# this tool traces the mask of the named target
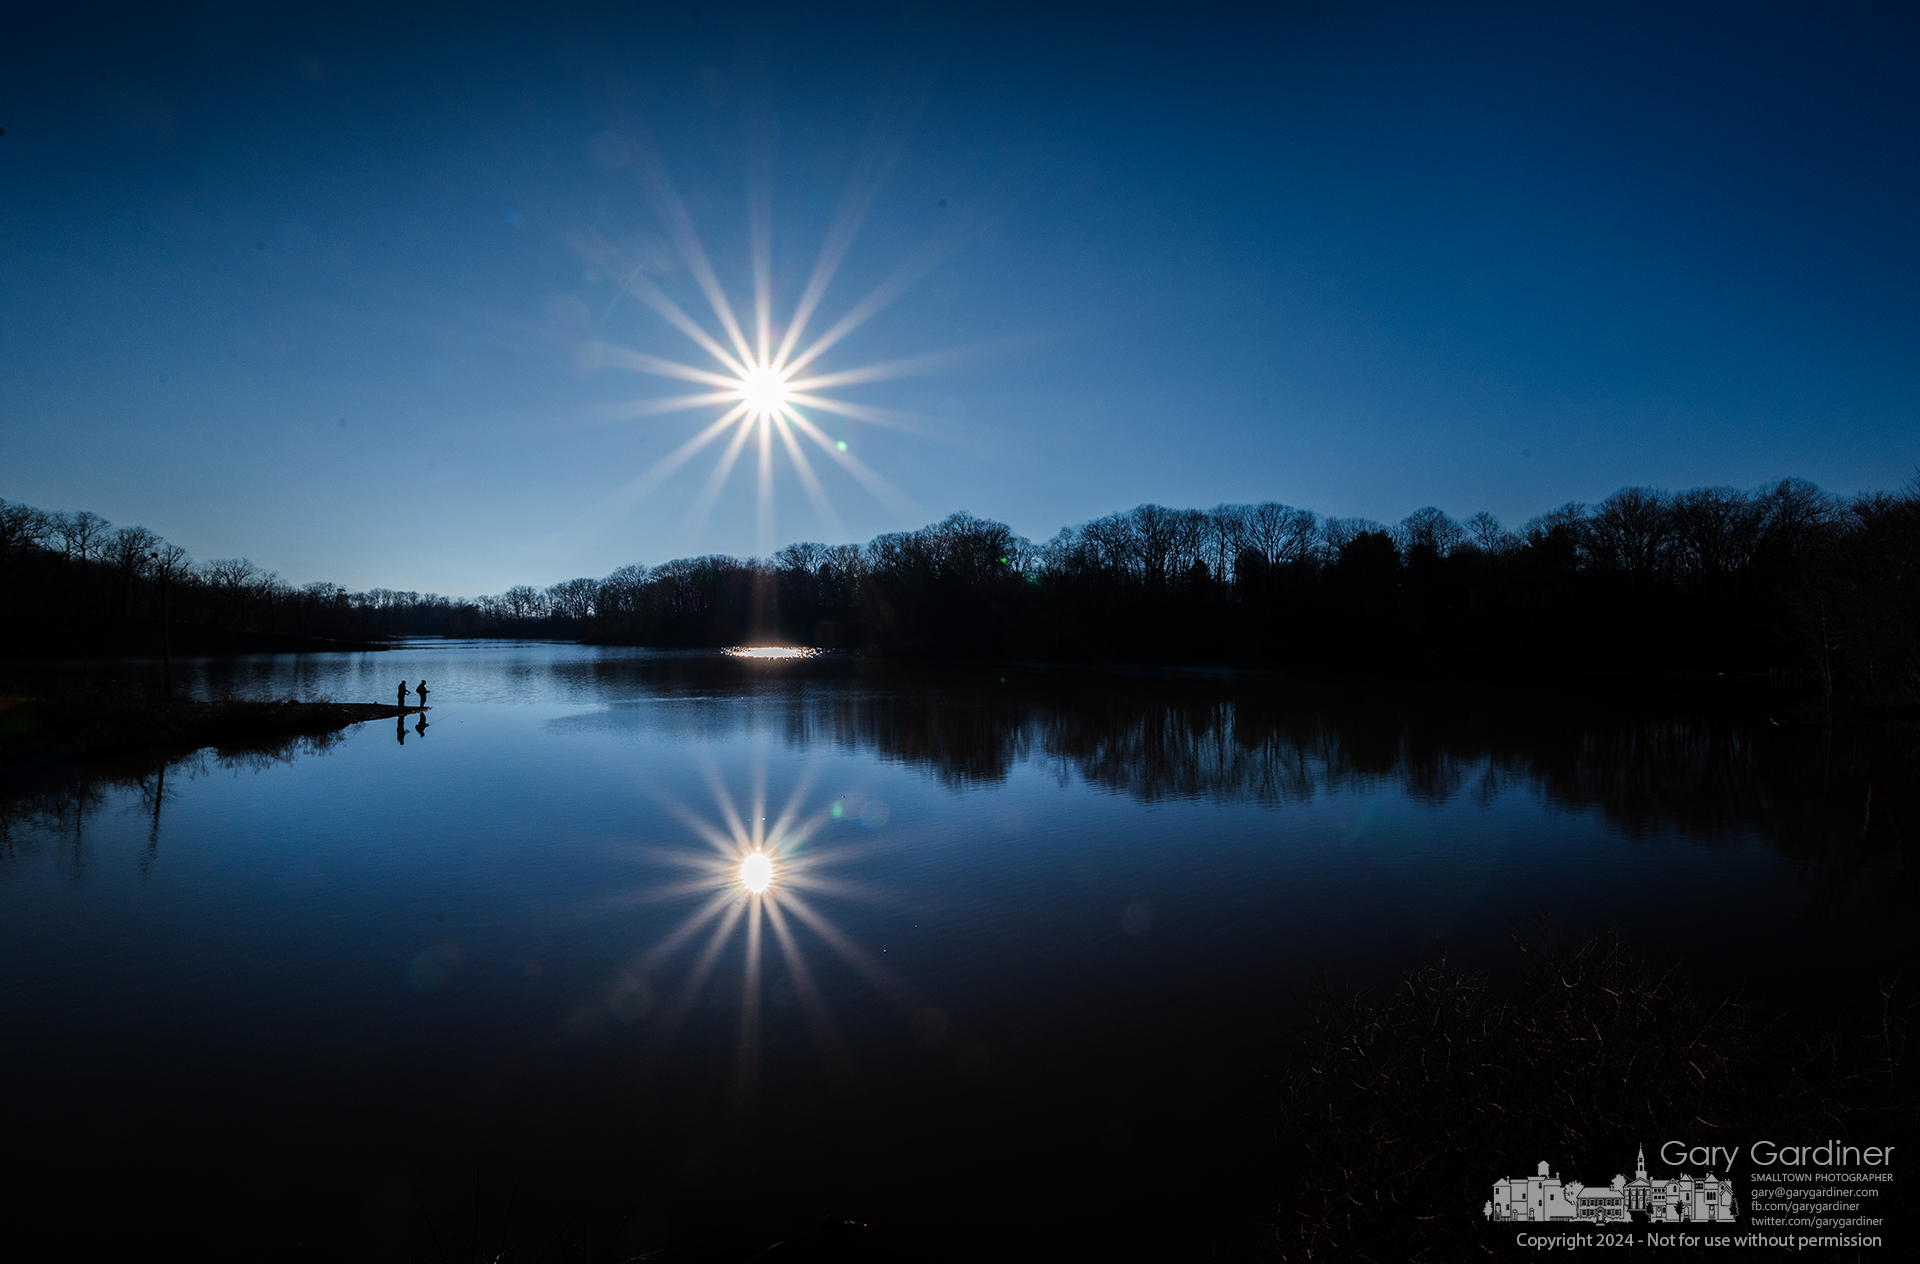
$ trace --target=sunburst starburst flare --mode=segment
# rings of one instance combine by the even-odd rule
[[[684,206],[655,157],[644,164],[648,193],[683,263],[702,292],[720,330],[706,328],[655,284],[640,266],[631,266],[622,291],[638,298],[704,353],[707,364],[691,364],[600,342],[589,347],[587,360],[708,388],[694,393],[634,401],[615,410],[615,416],[632,418],[719,407],[720,416],[617,492],[615,502],[629,502],[650,491],[716,441],[727,440],[690,512],[690,528],[699,530],[750,442],[757,458],[758,519],[756,545],[763,554],[772,548],[774,462],[783,451],[824,528],[837,535],[845,531],[806,448],[816,448],[894,513],[910,523],[921,516],[917,506],[809,415],[828,413],[852,422],[914,431],[924,418],[822,393],[826,390],[893,379],[932,368],[951,355],[922,356],[831,371],[817,367],[818,360],[934,268],[957,244],[948,238],[915,255],[820,334],[807,341],[807,332],[873,198],[873,188],[852,188],[830,228],[807,284],[784,327],[774,320],[771,275],[771,216],[763,209],[749,218],[753,287],[751,319],[744,323],[721,285]],[[771,204],[764,188],[749,200],[758,209]]]
[[[840,801],[803,816],[808,783],[798,785],[778,814],[768,814],[764,762],[755,766],[752,793],[743,811],[711,766],[707,776],[721,822],[711,822],[672,799],[661,798],[662,805],[707,845],[702,850],[661,852],[661,858],[692,873],[687,880],[654,888],[648,898],[698,900],[696,908],[622,973],[626,987],[648,979],[705,934],[663,1027],[670,1037],[702,993],[736,928],[744,930],[744,971],[737,1071],[738,1086],[749,1095],[757,1079],[762,997],[762,926],[769,928],[816,1043],[831,1064],[844,1064],[845,1056],[837,1030],[803,948],[801,929],[855,970],[917,1025],[931,1010],[815,905],[825,897],[873,898],[860,885],[822,871],[858,850],[852,847],[820,848],[817,837],[831,822],[843,819]]]

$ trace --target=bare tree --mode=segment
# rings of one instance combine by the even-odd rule
[[[1140,574],[1138,553],[1132,524],[1122,515],[1111,515],[1089,522],[1072,532],[1069,549],[1070,567],[1133,576]]]
[[[1223,581],[1229,581],[1234,560],[1246,543],[1247,522],[1251,507],[1246,505],[1221,504],[1206,512],[1203,528],[1204,544],[1211,561],[1213,576]]]
[[[46,546],[46,537],[53,527],[46,519],[46,514],[32,506],[0,498],[0,574],[10,574],[13,570],[13,559]],[[10,594],[10,601],[18,598]]]
[[[525,584],[513,586],[504,594],[502,599],[511,619],[518,621],[542,618],[546,615],[545,599],[539,590]]]
[[[1417,510],[1402,521],[1396,533],[1396,543],[1404,554],[1419,548],[1428,548],[1443,558],[1464,540],[1466,534],[1450,517],[1437,507],[1429,506]]]
[[[1720,576],[1748,565],[1758,547],[1764,508],[1757,502],[1731,486],[1692,489],[1675,496],[1669,505],[1678,562],[1685,568],[1707,577]]]
[[[217,622],[236,623],[240,620],[245,602],[253,586],[264,575],[260,568],[245,558],[213,559],[201,565],[200,574],[213,598],[214,616]]]
[[[827,550],[825,545],[811,542],[795,542],[777,551],[774,561],[781,570],[798,571],[813,574],[825,558]]]
[[[1277,559],[1283,565],[1304,566],[1314,561],[1318,545],[1320,520],[1314,511],[1292,507],[1284,516]]]
[[[1586,532],[1593,556],[1599,564],[1642,580],[1657,574],[1667,562],[1673,526],[1670,497],[1658,489],[1624,487],[1596,506],[1586,521]]]
[[[1467,542],[1489,556],[1501,556],[1511,551],[1515,542],[1513,536],[1502,527],[1498,519],[1488,511],[1483,510],[1475,513],[1462,524]]]
[[[0,500],[0,558],[45,545],[52,528],[49,516],[45,512],[21,503]]]
[[[852,544],[841,544],[828,547],[823,567],[828,582],[838,586],[837,599],[850,604],[856,599],[860,585],[865,575],[864,555],[859,545]]]
[[[54,513],[48,519],[54,537],[65,556],[83,563],[94,560],[105,543],[110,526],[108,520],[89,511],[82,510],[74,513]]]
[[[1762,521],[1761,529],[1764,546],[1778,551],[1793,552],[1803,549],[1814,535],[1827,531],[1840,515],[1840,505],[1834,497],[1804,479],[1786,478],[1763,490],[1759,496]]]
[[[1273,502],[1268,502],[1249,507],[1243,520],[1244,532],[1244,546],[1253,549],[1270,565],[1277,565],[1288,533],[1289,515],[1293,512],[1289,506]]]
[[[105,556],[114,569],[119,599],[123,614],[131,615],[136,581],[146,573],[154,560],[153,555],[161,541],[155,533],[144,527],[133,526],[120,528],[107,542]]]
[[[188,572],[192,564],[191,555],[180,546],[162,541],[158,545],[151,560],[157,577],[169,582],[178,579]]]
[[[1378,533],[1392,537],[1384,525],[1369,519],[1357,518],[1328,518],[1321,523],[1321,534],[1329,559],[1336,559],[1354,541],[1363,535]]]
[[[1172,526],[1169,577],[1184,577],[1208,573],[1205,561],[1207,545],[1206,514],[1196,510],[1188,509],[1175,512]]]
[[[638,613],[648,569],[642,564],[629,564],[618,568],[601,581],[595,599],[595,608],[602,616],[631,616]]]
[[[1170,573],[1179,571],[1179,560],[1176,552],[1179,535],[1177,512],[1158,505],[1142,504],[1125,516],[1132,533],[1133,551],[1139,576],[1146,582],[1156,587],[1165,585]]]
[[[210,586],[234,599],[247,590],[263,573],[259,567],[244,558],[215,559],[203,564],[201,572]]]
[[[546,589],[546,604],[554,617],[577,621],[584,620],[594,613],[594,602],[599,585],[597,580],[582,577],[560,582]]]
[[[190,555],[182,547],[162,541],[150,556],[153,572],[159,581],[161,605],[162,696],[168,699],[172,698],[171,679],[169,592],[175,580],[188,573],[192,563]]]
[[[156,534],[145,527],[132,526],[120,528],[108,541],[105,550],[105,557],[116,569],[129,576],[136,576],[144,572],[160,540]]]
[[[247,597],[256,604],[259,616],[269,627],[273,624],[278,609],[290,603],[294,596],[294,589],[277,572],[262,571],[248,588]]]
[[[1556,530],[1565,530],[1577,539],[1584,536],[1586,520],[1586,505],[1571,501],[1528,520],[1524,530],[1525,537],[1531,542]]]

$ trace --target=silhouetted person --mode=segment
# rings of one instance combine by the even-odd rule
[[[428,726],[423,710],[419,716],[415,731],[422,739]]]
[[[419,683],[415,692],[417,693],[420,707],[424,709],[427,703],[427,699],[429,692],[426,680],[422,679]]]
[[[407,706],[408,696],[408,688],[403,679],[399,684],[398,689],[397,704],[403,709]]]
[[[406,731],[404,716],[396,716],[396,738],[399,745],[404,746]]]

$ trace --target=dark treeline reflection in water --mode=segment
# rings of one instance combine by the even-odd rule
[[[487,681],[488,701],[558,701],[606,708],[553,722],[556,730],[657,726],[641,705],[654,700],[740,702],[754,710],[721,715],[720,722],[761,727],[796,749],[831,747],[925,770],[956,791],[1001,784],[1024,762],[1039,760],[1099,788],[1149,803],[1172,799],[1278,805],[1387,790],[1435,808],[1463,799],[1485,808],[1504,795],[1535,795],[1564,812],[1594,812],[1626,835],[1669,834],[1705,844],[1749,834],[1841,866],[1906,845],[1916,834],[1915,724],[1831,725],[1812,718],[1804,697],[1791,689],[1695,681],[1677,685],[1559,682],[1535,687],[1225,673],[1184,676],[1011,669],[946,671],[828,659],[807,663],[746,665],[714,655],[619,651],[521,663]],[[202,660],[196,682],[202,697],[271,695],[296,658]],[[60,815],[97,803],[105,786],[147,783],[148,769],[136,767],[41,788],[10,803]],[[330,747],[338,737],[219,757],[228,770],[264,766]],[[364,654],[358,675],[383,681],[399,663]],[[301,674],[309,694],[343,683],[335,674]],[[138,687],[138,666],[105,678],[105,687]],[[205,754],[186,762],[205,772]]]
[[[706,657],[568,663],[555,671],[570,696],[720,697],[745,690],[779,704],[766,722],[784,741],[799,747],[830,745],[925,769],[956,790],[1002,783],[1022,762],[1041,759],[1092,785],[1150,803],[1171,799],[1281,805],[1337,794],[1391,791],[1435,808],[1464,798],[1484,808],[1504,794],[1536,795],[1560,810],[1597,813],[1626,835],[1669,834],[1704,843],[1750,835],[1839,863],[1900,847],[1915,834],[1915,724],[1834,725],[1812,718],[1804,695],[1788,688],[1700,681],[1666,685],[1559,681],[1532,686],[1242,674],[1144,675],[1023,670],[954,673],[833,662],[792,671],[770,698],[735,665]],[[579,724],[620,724],[618,708]]]
[[[1288,1016],[1319,986],[1369,987],[1436,960],[1514,974],[1514,936],[1572,939],[1617,931],[1658,968],[1810,1022],[1842,1021],[1915,951],[1916,725],[1819,723],[1796,693],[1748,686],[1538,685],[918,667],[831,656],[785,663],[549,644],[427,644],[378,653],[176,663],[176,679],[198,696],[388,698],[400,676],[432,683],[430,728],[369,724],[300,750],[112,769],[0,796],[0,1074],[34,1091],[6,1099],[1,1184],[11,1214],[69,1225],[75,1254],[105,1241],[192,1241],[205,1256],[479,1260],[743,1259],[832,1215],[873,1222],[926,1258],[1257,1258],[1271,1254],[1289,1139],[1270,1092]],[[758,918],[708,837],[778,837],[795,836],[784,923]],[[10,668],[15,687],[85,669],[89,688],[145,689],[145,664]],[[1488,1180],[1544,1157],[1498,1154]]]
[[[149,818],[149,849],[157,849],[167,804],[177,797],[181,783],[218,774],[257,773],[307,757],[324,754],[345,739],[344,731],[267,740],[231,750],[205,749],[188,754],[149,758],[124,754],[93,762],[52,761],[50,768],[40,761],[0,781],[0,853],[18,844],[29,846],[51,837],[83,841],[88,820],[110,811],[125,813],[136,809]]]

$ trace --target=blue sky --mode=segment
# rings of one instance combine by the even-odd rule
[[[927,372],[831,393],[917,418],[915,432],[812,413],[824,432],[901,493],[890,503],[806,445],[840,528],[820,520],[780,443],[774,443],[772,540],[863,538],[967,509],[1043,539],[1063,525],[1150,500],[1179,507],[1267,499],[1392,522],[1425,503],[1519,521],[1569,499],[1593,501],[1626,484],[1752,486],[1792,473],[1845,493],[1912,478],[1920,436],[1920,91],[1915,17],[1899,6],[1320,4],[1240,9],[684,7],[63,7],[16,21],[0,74],[0,496],[149,526],[201,557],[244,555],[291,578],[471,594],[764,543],[752,442],[703,521],[693,513],[722,443],[635,499],[617,494],[723,410],[610,421],[625,403],[698,389],[599,364],[583,350],[599,343],[714,368],[702,351],[619,285],[634,266],[717,335],[719,327],[646,189],[654,153],[742,317],[750,309],[749,170],[767,156],[775,321],[789,315],[848,191],[878,190],[810,328],[817,334],[913,259],[935,265],[817,361],[826,372],[951,351]]]

